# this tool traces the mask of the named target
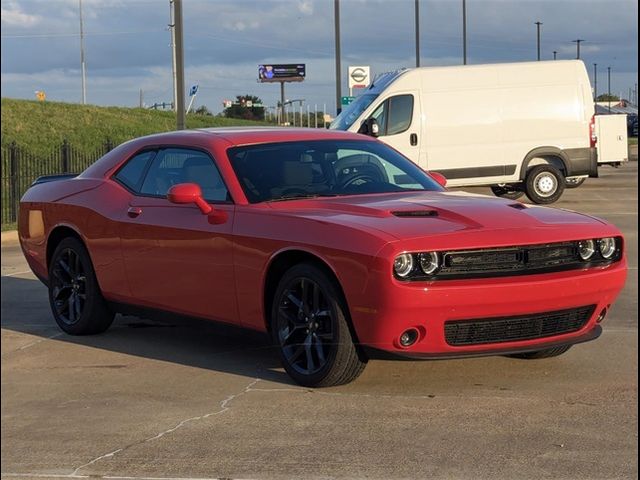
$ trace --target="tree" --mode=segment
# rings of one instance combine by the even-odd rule
[[[194,110],[194,114],[198,115],[211,116],[213,115],[211,111],[204,105],[203,105]]]
[[[229,107],[224,110],[224,116],[228,118],[234,118],[250,120],[256,120],[263,121],[265,117],[265,109],[260,98],[256,96],[247,94],[248,95],[240,95],[236,96],[236,101]]]
[[[600,94],[596,99],[596,101],[601,102],[610,102],[619,101],[620,99],[617,95],[611,94],[612,95],[606,94]]]

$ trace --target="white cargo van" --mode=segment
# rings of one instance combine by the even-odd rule
[[[376,136],[402,153],[423,168],[444,174],[450,186],[490,185],[495,195],[517,198],[524,192],[535,203],[547,204],[558,200],[565,187],[565,179],[587,175],[597,177],[596,137],[594,127],[594,108],[590,83],[584,64],[577,60],[406,69],[379,75],[370,86],[332,122],[330,128],[358,132]]]

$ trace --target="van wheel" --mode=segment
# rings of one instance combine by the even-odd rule
[[[565,183],[566,188],[570,189],[577,188],[583,184],[586,180],[586,177],[582,177],[580,178],[567,179],[566,178]]]
[[[495,185],[490,187],[494,195],[498,197],[514,200],[516,200],[520,198],[524,195],[524,191],[517,190],[511,186],[504,185],[506,186]]]
[[[553,203],[561,197],[565,187],[565,181],[563,175],[558,169],[551,165],[546,164],[532,167],[527,174],[525,184],[525,191],[527,196],[533,203],[540,204],[548,204]]]

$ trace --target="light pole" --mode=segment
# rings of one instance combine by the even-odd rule
[[[462,0],[462,8],[463,30],[463,65],[467,65],[467,30],[466,7],[466,0]]]
[[[82,0],[79,0],[79,10],[80,32],[80,47],[81,63],[82,85],[82,104],[86,104],[86,68],[85,63],[84,40],[83,18],[82,7]]]
[[[336,111],[338,115],[341,111],[341,69],[340,46],[340,13],[339,0],[334,0],[334,18],[335,40],[335,56],[336,90]]]
[[[541,26],[543,23],[539,21],[538,20],[535,24],[537,28],[537,60],[540,61],[541,59],[540,37]]]
[[[609,66],[607,67],[608,73],[608,107],[609,115],[611,112],[611,66]]]
[[[553,59],[556,60],[557,58],[557,51],[553,51]]]
[[[595,63],[593,64],[594,68],[594,102],[597,101],[597,63]]]
[[[576,43],[577,49],[577,54],[576,59],[580,59],[580,44],[586,40],[580,39],[575,39],[577,40],[572,40],[573,43]]]
[[[419,0],[415,0],[415,10],[414,8],[415,16],[415,39],[416,61],[416,67],[420,67],[420,43],[419,38],[420,40],[419,21]]]
[[[186,120],[184,100],[185,89],[184,78],[184,60],[183,37],[183,27],[182,0],[173,0],[174,14],[174,29],[176,69],[176,126],[177,130],[182,130],[186,128]]]

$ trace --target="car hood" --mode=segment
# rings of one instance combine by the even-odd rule
[[[594,217],[561,209],[528,205],[516,201],[456,191],[452,192],[420,192],[336,197],[271,203],[271,208],[280,212],[307,218],[375,231],[385,236],[390,241],[429,237],[491,232],[494,236],[499,230],[505,234],[505,244],[514,243],[514,235],[520,238],[531,238],[535,230],[537,236],[543,232],[550,236],[548,241],[555,241],[553,231],[566,238],[568,232],[574,232],[578,237],[603,232],[607,223]]]

